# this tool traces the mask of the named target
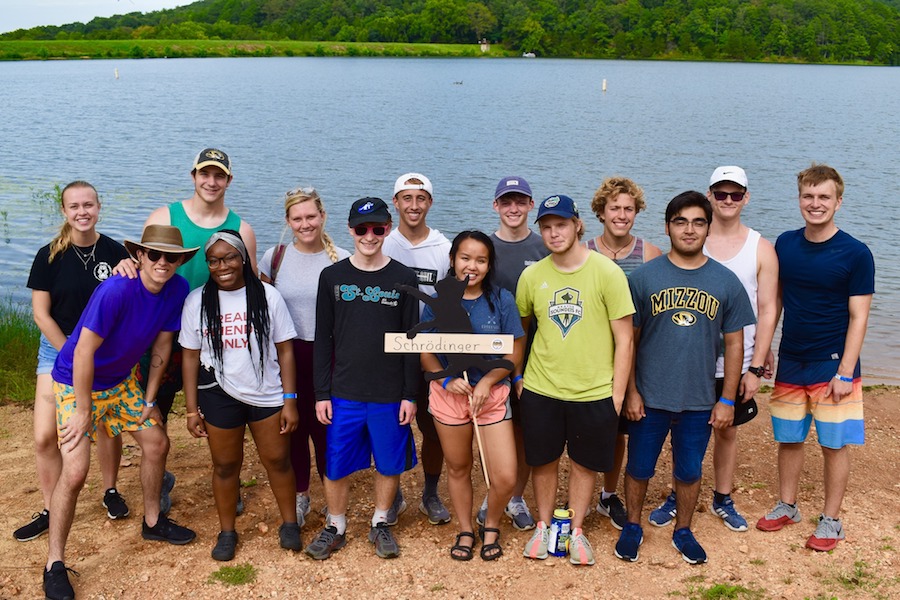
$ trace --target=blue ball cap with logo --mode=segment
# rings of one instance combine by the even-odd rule
[[[566,218],[579,218],[578,208],[573,199],[565,195],[554,195],[545,199],[540,203],[537,216],[534,222],[537,222],[546,215],[554,215]]]
[[[364,197],[354,202],[350,210],[348,223],[351,228],[364,223],[387,223],[391,222],[391,216],[388,207],[382,199],[373,197]]]

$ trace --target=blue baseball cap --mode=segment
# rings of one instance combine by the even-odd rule
[[[540,204],[535,222],[547,215],[554,215],[566,218],[580,218],[577,206],[573,199],[565,195],[554,195],[543,200]]]
[[[528,183],[524,178],[516,176],[508,176],[500,180],[496,187],[494,201],[509,193],[519,193],[532,198],[532,191]]]

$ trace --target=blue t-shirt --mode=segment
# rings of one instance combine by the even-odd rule
[[[512,293],[503,287],[491,292],[491,300],[494,306],[492,310],[484,294],[473,300],[462,299],[462,305],[468,314],[474,334],[509,334],[517,338],[524,336],[518,310]],[[476,385],[484,375],[484,371],[475,367],[467,369],[469,382],[472,386]],[[434,314],[432,308],[426,304],[422,316],[422,322],[434,320]],[[445,355],[436,354],[443,368],[449,365]],[[485,360],[502,359],[504,355],[482,355]]]
[[[144,286],[140,278],[133,279],[117,276],[111,277],[99,285],[92,295],[73,332],[59,353],[52,373],[53,381],[73,386],[73,361],[74,351],[83,328],[87,328],[104,339],[94,355],[94,378],[91,390],[96,391],[110,389],[126,379],[135,365],[161,331],[180,331],[182,305],[189,292],[188,281],[176,274],[158,294],[151,293]]]
[[[736,275],[726,267],[711,259],[699,268],[690,270],[679,268],[664,255],[638,267],[628,277],[636,311],[633,317],[634,326],[640,329],[635,362],[637,388],[647,407],[674,412],[710,410],[717,401],[715,393],[715,371],[722,335],[739,331],[745,326],[756,322],[747,292]]]
[[[807,240],[802,229],[782,233],[778,238],[775,247],[778,258],[784,317],[779,355],[793,360],[814,361],[839,360],[842,355],[849,323],[849,297],[874,294],[874,259],[867,246],[841,230],[825,242],[815,243]]]

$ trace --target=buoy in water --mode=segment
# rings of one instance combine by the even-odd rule
[[[608,80],[604,79],[602,81],[602,92],[604,92],[604,94],[607,90],[607,81]]]
[[[119,80],[119,73],[117,67],[116,69],[115,67],[114,72],[115,79]]]

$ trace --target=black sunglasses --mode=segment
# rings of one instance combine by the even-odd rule
[[[716,201],[724,201],[730,196],[733,202],[739,202],[743,200],[747,192],[740,191],[734,192],[717,191],[713,191],[712,193]]]
[[[166,261],[171,264],[174,264],[180,261],[183,255],[176,253],[167,253],[156,250],[147,250],[146,255],[150,261],[155,263],[159,261],[161,257],[165,257]]]
[[[385,235],[387,228],[381,225],[358,225],[353,228],[356,235],[361,237],[364,236],[371,230],[375,236],[380,237]]]

